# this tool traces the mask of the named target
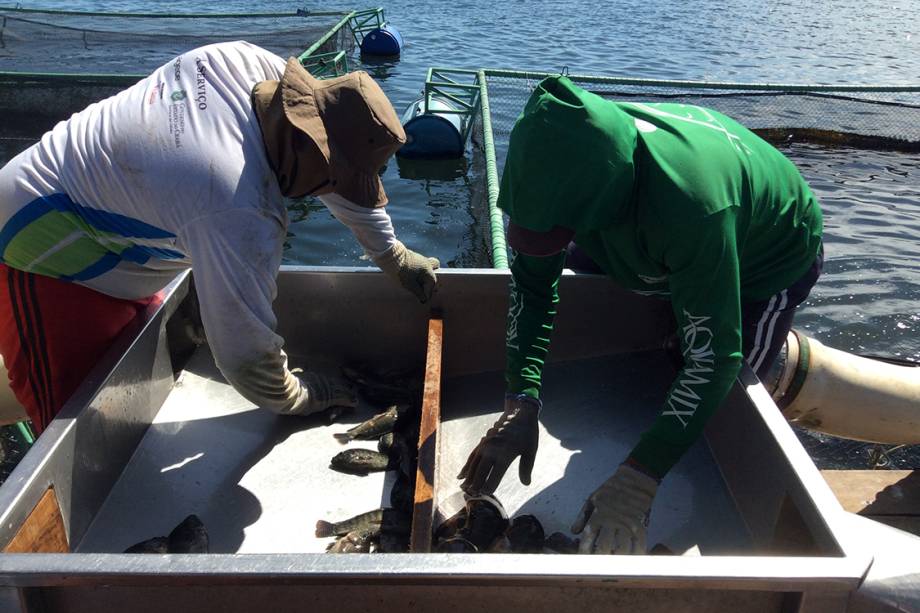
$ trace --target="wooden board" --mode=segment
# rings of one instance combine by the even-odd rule
[[[900,515],[920,515],[920,471],[896,470],[823,470],[822,474],[844,508],[848,511],[861,514]]]
[[[845,510],[855,513],[920,536],[920,471],[898,470],[825,470],[821,473]]]
[[[418,450],[418,463],[410,544],[410,551],[418,553],[431,551],[434,510],[434,497],[437,460],[437,438],[440,419],[441,389],[441,361],[443,342],[443,319],[433,314],[429,321],[426,364]]]
[[[66,553],[70,551],[62,515],[53,488],[49,487],[41,498],[11,541],[4,549],[4,553]]]

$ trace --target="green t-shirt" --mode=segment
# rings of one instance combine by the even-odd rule
[[[634,291],[661,296],[671,300],[685,362],[670,389],[659,417],[633,450],[630,456],[659,477],[664,476],[696,439],[730,388],[741,366],[741,304],[765,299],[792,284],[810,267],[820,247],[822,224],[820,207],[794,165],[777,150],[738,123],[713,110],[690,105],[613,102],[592,95],[557,77],[555,83],[538,87],[539,105],[529,104],[517,125],[530,134],[517,139],[513,130],[506,169],[509,184],[539,173],[538,183],[576,175],[585,180],[578,157],[557,158],[557,169],[534,168],[533,133],[560,119],[548,97],[562,99],[573,140],[578,141],[581,122],[591,122],[590,140],[599,141],[597,126],[613,132],[618,157],[631,160],[630,181],[618,180],[615,198],[558,202],[559,193],[541,199],[533,188],[512,188],[498,203],[513,220],[539,231],[558,224],[576,230],[575,241],[617,284]],[[564,261],[563,254],[543,258],[517,254],[513,261],[507,341],[507,391],[538,396],[558,295],[557,288]],[[569,108],[582,102],[588,116],[572,123]],[[581,157],[591,156],[599,148],[581,143]],[[530,151],[515,148],[515,143],[528,142]],[[634,150],[622,151],[634,134]],[[603,214],[578,208],[608,208]],[[567,226],[566,211],[578,211]],[[590,225],[583,220],[608,220]]]

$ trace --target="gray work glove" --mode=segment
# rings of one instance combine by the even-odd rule
[[[400,241],[397,241],[393,248],[373,260],[382,271],[416,296],[421,303],[426,303],[431,297],[435,290],[437,281],[434,270],[439,268],[439,261],[435,258],[423,256],[406,248]]]
[[[301,415],[307,415],[323,411],[332,407],[342,407],[355,408],[358,403],[357,395],[354,389],[344,381],[311,372],[301,372],[296,373],[302,385],[301,396],[296,410],[292,412]]]
[[[540,401],[524,394],[518,394],[506,397],[504,413],[487,432],[471,453],[457,479],[465,479],[460,488],[471,494],[485,493],[490,494],[494,492],[511,463],[516,457],[520,456],[519,475],[521,482],[529,486],[538,444],[539,431],[538,418],[541,405]]]
[[[572,528],[574,534],[584,533],[580,541],[579,554],[645,554],[648,520],[652,504],[658,485],[658,481],[626,464],[622,464],[613,475],[596,490],[586,501],[578,518]]]

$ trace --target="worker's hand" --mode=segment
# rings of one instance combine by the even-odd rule
[[[437,281],[434,270],[439,268],[439,262],[436,258],[423,256],[406,248],[401,242],[397,241],[394,247],[382,255],[374,259],[375,264],[385,273],[399,283],[418,298],[421,303],[425,303],[429,301],[436,288]]]
[[[311,372],[301,372],[296,375],[300,380],[304,394],[298,414],[307,415],[315,413],[334,407],[344,407],[353,408],[357,406],[358,402],[356,391],[345,381]]]
[[[521,481],[525,486],[530,484],[532,470],[538,445],[538,418],[541,405],[540,400],[521,394],[506,397],[504,413],[487,432],[470,455],[457,479],[466,479],[460,486],[465,491],[472,494],[485,493],[490,494],[494,492],[511,463],[516,457],[520,456],[519,475]]]
[[[610,554],[645,554],[648,520],[652,503],[658,487],[658,481],[626,464],[622,464],[611,478],[606,481],[587,499],[578,518],[572,528],[574,534],[584,533],[580,542],[579,553]]]

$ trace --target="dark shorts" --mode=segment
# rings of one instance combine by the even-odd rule
[[[823,269],[823,244],[811,267],[792,285],[764,301],[742,304],[742,352],[748,363],[761,380],[765,380],[792,326],[795,309],[806,300]]]
[[[811,267],[792,285],[766,300],[742,304],[742,352],[748,363],[761,380],[765,379],[791,328],[796,307],[806,300],[823,269],[823,244]],[[578,272],[597,274],[604,274],[600,267],[583,252],[575,243],[571,243],[567,251],[566,266]],[[675,341],[673,348],[677,353],[673,358],[682,363],[679,347]]]

